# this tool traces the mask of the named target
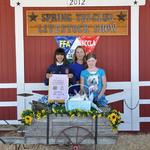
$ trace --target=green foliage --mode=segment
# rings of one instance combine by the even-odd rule
[[[48,113],[51,114],[55,114],[57,116],[58,114],[62,116],[64,115],[68,115],[72,120],[75,117],[83,118],[86,117],[92,117],[94,120],[96,117],[96,115],[99,119],[100,117],[107,118],[109,120],[111,127],[112,125],[113,130],[117,130],[119,125],[120,124],[124,122],[121,119],[120,111],[119,113],[117,110],[113,109],[107,112],[98,113],[95,109],[91,109],[90,111],[85,111],[80,109],[76,109],[71,111],[66,111],[65,106],[62,104],[52,104],[48,106],[50,107],[46,107],[46,109],[41,109],[37,111],[29,110],[24,110],[21,115],[22,119],[22,122],[26,125],[31,125],[32,123],[33,118],[37,119],[46,118],[46,114]]]

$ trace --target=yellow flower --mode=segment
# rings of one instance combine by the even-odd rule
[[[113,120],[111,121],[114,126],[116,124],[116,120]]]
[[[41,113],[39,112],[37,112],[36,117],[38,119],[42,118],[41,117]]]
[[[31,125],[32,121],[33,118],[30,116],[25,116],[25,120],[24,118],[25,122],[25,124]]]
[[[115,123],[118,117],[115,113],[113,113],[109,115],[108,118],[111,122],[113,122],[114,125],[114,121]]]
[[[112,112],[117,113],[119,112],[115,109],[113,109]]]

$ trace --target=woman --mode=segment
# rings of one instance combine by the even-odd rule
[[[73,74],[72,84],[74,85],[75,84],[79,84],[80,82],[80,77],[81,71],[85,69],[86,60],[85,59],[86,54],[84,49],[82,48],[84,47],[79,46],[77,47],[76,47],[73,58],[73,62],[74,63],[70,64],[70,69]],[[80,88],[81,87],[77,86],[72,88],[69,90],[69,93],[73,93],[72,94],[76,92],[74,91],[79,92]]]

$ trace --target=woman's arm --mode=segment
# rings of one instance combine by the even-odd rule
[[[104,96],[105,90],[106,92],[107,82],[106,75],[102,76],[102,85],[103,85],[102,89],[99,94],[98,97],[99,99],[103,94]]]

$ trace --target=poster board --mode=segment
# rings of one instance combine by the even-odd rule
[[[68,90],[69,82],[68,75],[62,74],[53,74],[52,77],[49,78],[49,82],[48,95],[48,102],[51,103],[56,102],[61,103],[65,102],[63,101],[68,99]]]

